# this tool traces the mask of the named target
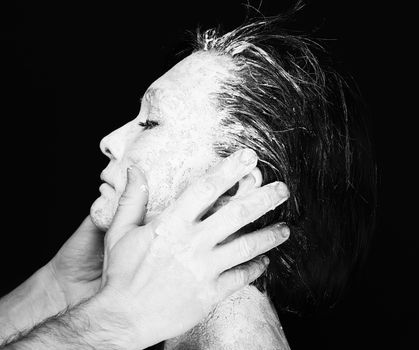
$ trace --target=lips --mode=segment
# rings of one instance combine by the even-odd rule
[[[104,173],[103,171],[100,176],[100,179],[104,182],[106,183],[114,189],[115,189],[115,187],[113,183],[108,179]]]

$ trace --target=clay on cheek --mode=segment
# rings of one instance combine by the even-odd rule
[[[169,205],[187,185],[191,177],[196,177],[203,174],[213,162],[215,156],[213,152],[212,126],[207,115],[201,114],[195,114],[186,108],[184,103],[180,103],[177,98],[171,98],[162,108],[162,125],[139,137],[139,143],[133,146],[135,153],[130,157],[137,161],[140,168],[145,170],[150,189],[148,212],[154,215]]]

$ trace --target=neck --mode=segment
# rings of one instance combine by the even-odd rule
[[[224,349],[242,349],[288,350],[289,347],[280,323],[278,316],[267,295],[260,292],[253,286],[248,286],[234,294],[229,298],[221,303],[212,311],[208,317],[190,331],[176,338],[166,341],[165,346],[165,350],[175,350],[188,349],[201,350]]]

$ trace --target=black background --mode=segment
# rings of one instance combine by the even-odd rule
[[[139,110],[139,97],[151,83],[185,55],[182,51],[187,47],[186,30],[194,31],[198,24],[206,28],[222,23],[225,29],[230,29],[244,21],[245,10],[240,1],[214,1],[209,2],[159,1],[134,6],[115,2],[97,5],[46,5],[17,3],[12,11],[1,11],[1,52],[7,62],[2,65],[2,82],[7,90],[2,99],[2,164],[2,174],[8,178],[3,181],[2,196],[3,200],[0,267],[1,275],[0,295],[7,293],[47,262],[87,215],[91,204],[98,195],[99,173],[107,165],[107,158],[100,153],[98,143],[103,136],[136,116]],[[368,261],[358,281],[353,283],[342,302],[334,308],[309,317],[300,318],[292,315],[281,315],[281,320],[292,349],[336,349],[407,348],[412,342],[418,314],[414,305],[417,294],[413,287],[417,277],[415,267],[418,245],[417,232],[413,210],[415,182],[410,178],[417,159],[414,137],[408,135],[415,127],[415,114],[406,104],[415,99],[414,90],[409,83],[412,69],[414,45],[405,45],[407,8],[398,5],[359,1],[306,1],[308,5],[299,17],[301,29],[318,28],[314,36],[329,38],[330,50],[357,82],[370,110],[380,175],[378,225]],[[266,15],[274,15],[288,6],[291,1],[264,1],[260,10]]]

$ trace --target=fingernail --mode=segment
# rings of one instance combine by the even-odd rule
[[[270,261],[268,257],[267,256],[263,256],[262,259],[262,263],[266,266],[268,265]]]
[[[240,156],[240,160],[243,164],[248,165],[250,165],[257,161],[257,157],[256,152],[251,149],[243,149],[241,152]]]
[[[277,181],[274,186],[275,186],[275,191],[276,189],[277,193],[283,197],[289,197],[289,191],[287,187],[283,182]]]
[[[274,225],[274,230],[275,228],[276,232],[281,234],[281,237],[285,239],[289,237],[290,233],[290,229],[289,228],[286,224],[285,222],[281,222]]]
[[[148,193],[148,187],[144,184],[143,183],[140,187],[140,191],[147,193]]]
[[[253,186],[256,182],[256,181],[255,177],[251,174],[248,175],[247,183],[249,186]]]
[[[281,204],[286,200],[288,199],[290,194],[289,193],[287,186],[283,183],[279,181],[266,185],[272,188],[274,193],[272,195],[273,201],[273,205],[272,209]]]
[[[127,173],[129,178],[131,179],[135,179],[135,174],[134,167],[135,166],[131,165],[127,168]]]
[[[285,226],[282,226],[281,229],[281,236],[285,239],[287,239],[288,238],[290,234],[290,230],[289,227]]]

